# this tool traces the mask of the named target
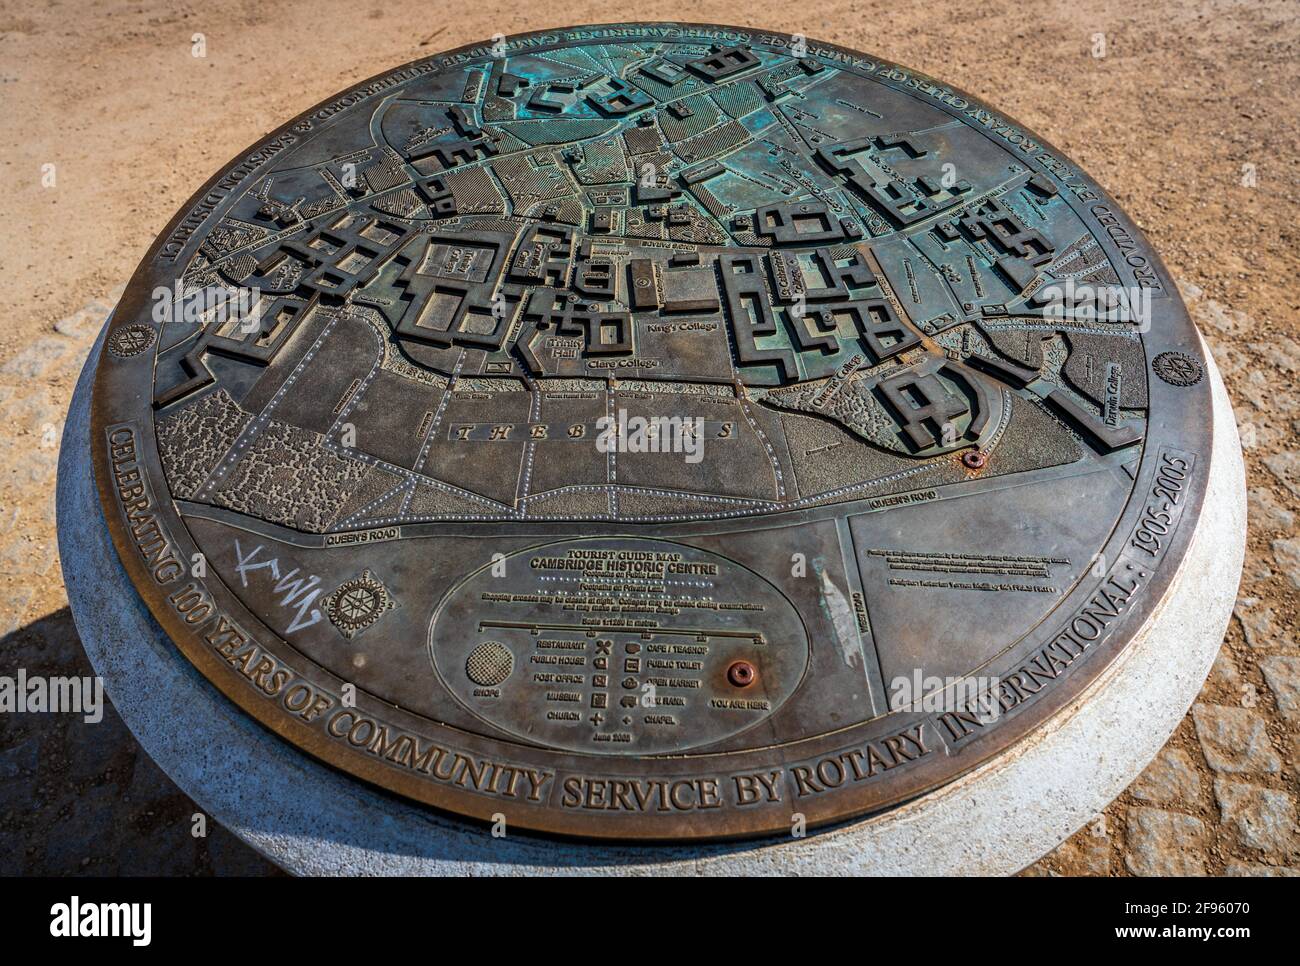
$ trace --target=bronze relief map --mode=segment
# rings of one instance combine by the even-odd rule
[[[1203,501],[1210,441],[1210,389],[1200,342],[1165,267],[1110,197],[1053,146],[969,95],[897,65],[806,38],[703,24],[621,24],[501,37],[397,68],[313,108],[235,158],[191,199],[154,244],[112,317],[97,368],[91,446],[106,519],[125,568],[161,626],[211,683],[287,741],[344,771],[412,799],[478,820],[569,836],[663,841],[785,834],[882,810],[949,782],[1027,737],[1104,673],[1147,618],[1180,564]]]

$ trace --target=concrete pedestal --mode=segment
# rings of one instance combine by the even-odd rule
[[[1235,599],[1246,544],[1244,468],[1230,404],[1214,362],[1208,366],[1214,394],[1214,440],[1206,505],[1186,557],[1164,600],[1114,666],[1085,694],[1012,751],[945,787],[884,814],[797,839],[676,848],[581,844],[516,834],[497,839],[481,828],[413,806],[306,757],[242,712],[199,675],[162,632],[134,591],[115,554],[95,489],[87,444],[92,377],[103,340],[102,333],[76,388],[64,434],[58,481],[58,536],[68,597],[86,652],[125,722],[146,750],[174,781],[212,816],[282,868],[294,874],[546,874],[831,874],[886,875],[1011,874],[1041,857],[1107,806],[1156,755],[1192,703],[1218,651]]]

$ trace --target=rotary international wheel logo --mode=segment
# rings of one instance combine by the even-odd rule
[[[107,348],[114,355],[120,358],[132,357],[146,351],[153,343],[156,334],[151,327],[141,324],[132,324],[117,327],[110,335],[107,342]]]
[[[1163,352],[1156,356],[1152,363],[1153,370],[1164,382],[1181,387],[1188,387],[1199,383],[1203,375],[1203,369],[1199,362],[1187,354],[1179,352]]]
[[[359,576],[347,581],[324,599],[327,615],[336,628],[346,637],[350,639],[375,623],[386,612],[396,605],[383,583],[368,569]]]

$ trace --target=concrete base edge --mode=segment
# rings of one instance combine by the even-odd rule
[[[170,778],[215,818],[284,870],[301,875],[623,874],[1012,875],[1048,852],[1110,804],[1158,753],[1195,698],[1217,653],[1233,607],[1244,555],[1246,525],[1244,468],[1231,407],[1217,368],[1208,366],[1214,400],[1214,441],[1207,498],[1191,547],[1168,595],[1118,662],[1083,696],[1010,752],[950,785],[887,813],[798,839],[679,848],[591,845],[515,834],[494,840],[486,830],[406,803],[308,758],[249,718],[197,673],[163,633],[139,599],[118,560],[98,503],[87,446],[92,375],[103,341],[102,332],[77,385],[64,433],[57,492],[59,548],[72,612],[86,652],[129,729]]]

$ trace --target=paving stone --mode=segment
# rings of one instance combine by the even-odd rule
[[[1291,721],[1300,722],[1300,657],[1290,656],[1270,656],[1260,659],[1260,666],[1266,681],[1275,698],[1282,715]]]
[[[10,878],[20,876],[24,873],[24,840],[21,832],[0,829],[0,876]]]
[[[79,717],[69,722],[66,737],[66,745],[69,762],[69,777],[76,781],[85,781],[101,777],[123,753],[132,750],[136,743],[119,716],[106,700],[102,720],[92,724]]]
[[[1252,317],[1242,311],[1229,309],[1218,301],[1207,297],[1203,288],[1188,280],[1175,281],[1186,303],[1190,314],[1199,325],[1210,325],[1223,331],[1247,335],[1257,326]]]
[[[1248,519],[1253,527],[1273,530],[1290,531],[1295,528],[1295,514],[1278,502],[1270,490],[1256,486],[1248,491]]]
[[[1280,855],[1286,853],[1291,847],[1295,838],[1295,804],[1285,792],[1246,783],[1216,778],[1214,787],[1223,823],[1234,827],[1245,846]]]
[[[57,667],[65,673],[90,674],[95,673],[84,651],[69,611],[65,608],[31,625],[40,649],[38,661],[41,667]]]
[[[1300,344],[1293,338],[1279,331],[1276,338],[1267,343],[1252,343],[1251,348],[1263,355],[1272,357],[1275,364],[1281,369],[1294,376],[1300,373]],[[1261,327],[1254,323],[1254,333],[1260,333]]]
[[[0,751],[0,781],[11,782],[15,780],[30,779],[35,772],[39,761],[39,740],[32,736]]]
[[[11,483],[17,486],[35,488],[45,486],[52,487],[57,470],[58,451],[56,447],[47,449],[32,445],[19,445],[19,441],[29,441],[33,438],[28,436],[7,438],[0,432],[0,467],[4,467]],[[14,449],[21,449],[15,455]]]
[[[1061,879],[1061,872],[1052,872],[1052,866],[1048,865],[1048,856],[1040,859],[1031,866],[1021,871],[1021,875],[1028,879]],[[0,864],[0,874],[4,873],[4,866]]]
[[[1276,773],[1281,769],[1281,760],[1271,743],[1265,727],[1265,719],[1249,709],[1227,707],[1197,703],[1192,711],[1198,737],[1208,763],[1215,771],[1231,773],[1259,772]]]
[[[8,442],[16,442],[15,435],[23,433],[39,435],[47,425],[61,425],[63,418],[63,408],[56,404],[49,390],[43,387],[23,390],[3,385],[0,389],[0,402],[3,406],[4,417],[3,426],[8,435],[0,438]]]
[[[111,309],[111,304],[115,304],[119,296],[111,296],[104,301],[96,301],[91,303],[69,316],[59,320],[54,325],[55,331],[79,342],[92,343],[100,329],[104,324]]]
[[[1241,684],[1241,678],[1234,661],[1229,650],[1225,646],[1219,652],[1204,685],[1206,691],[1219,687],[1226,687],[1235,691],[1239,689]]]
[[[1255,367],[1252,355],[1240,348],[1232,342],[1221,338],[1204,327],[1201,332],[1207,339],[1213,356],[1227,384],[1233,387],[1234,418],[1238,418],[1246,408],[1243,404],[1247,396],[1243,393],[1236,391],[1236,383],[1246,379]]]
[[[0,646],[5,648],[4,653],[9,654],[7,648],[8,642],[3,640],[23,626],[23,619],[35,593],[31,586],[25,584],[0,589]]]
[[[57,335],[38,338],[16,355],[0,366],[0,374],[26,379],[32,379],[46,377],[61,367],[61,363],[65,362],[70,354],[76,353],[78,346],[74,341]]]
[[[1283,572],[1295,587],[1300,588],[1300,539],[1296,538],[1277,539],[1271,543],[1274,560],[1279,570]]]
[[[1225,876],[1240,877],[1300,877],[1300,869],[1280,866],[1272,866],[1256,863],[1251,863],[1235,860],[1228,862],[1224,872]]]
[[[1216,300],[1203,298],[1203,292],[1196,288],[1196,294],[1188,299],[1189,312],[1200,327],[1217,331],[1229,335],[1246,333],[1252,330],[1254,322],[1250,316],[1241,311],[1229,309]]]
[[[49,572],[55,558],[55,541],[53,536],[34,537],[32,534],[11,532],[9,539],[0,545],[0,574],[13,575],[42,576]]]
[[[1200,783],[1190,756],[1182,750],[1166,748],[1144,771],[1129,789],[1137,799],[1158,804],[1195,803],[1199,795]]]
[[[1269,563],[1271,556],[1257,553],[1248,548],[1244,562],[1242,579],[1244,584],[1269,581],[1274,577],[1274,572]]]
[[[1286,394],[1280,381],[1261,369],[1254,358],[1247,356],[1245,365],[1238,369],[1236,365],[1233,366],[1235,378],[1231,380],[1234,400],[1238,401],[1243,397],[1263,412],[1268,412]],[[1241,410],[1239,405],[1234,408]]]
[[[1132,874],[1140,876],[1186,876],[1206,874],[1202,850],[1205,838],[1205,827],[1202,821],[1192,816],[1145,807],[1134,807],[1128,813],[1126,866]]]
[[[33,518],[37,524],[46,528],[46,532],[56,534],[56,544],[57,542],[56,526],[57,514],[57,500],[55,488],[51,487],[43,499],[38,500],[32,508]]]
[[[1086,829],[1058,847],[1053,854],[1059,861],[1062,869],[1069,875],[1106,876],[1111,872],[1111,849],[1109,840],[1092,834]]]
[[[1274,609],[1271,604],[1254,597],[1243,597],[1238,599],[1234,608],[1234,614],[1240,621],[1246,641],[1253,648],[1264,648],[1276,646],[1281,643]]]
[[[44,837],[46,844],[43,870],[51,874],[69,874],[91,871],[82,865],[82,859],[104,853],[104,839],[111,834],[114,826],[113,817],[117,800],[117,789],[110,784],[89,789],[76,797],[69,815],[48,827]]]
[[[1264,458],[1262,462],[1295,496],[1300,497],[1300,455],[1293,450],[1285,450],[1276,454]]]
[[[123,849],[119,857],[121,875],[149,875],[172,876],[193,875],[198,861],[199,841],[192,834],[192,821],[189,813],[176,817],[159,826],[132,836],[130,849]]]

